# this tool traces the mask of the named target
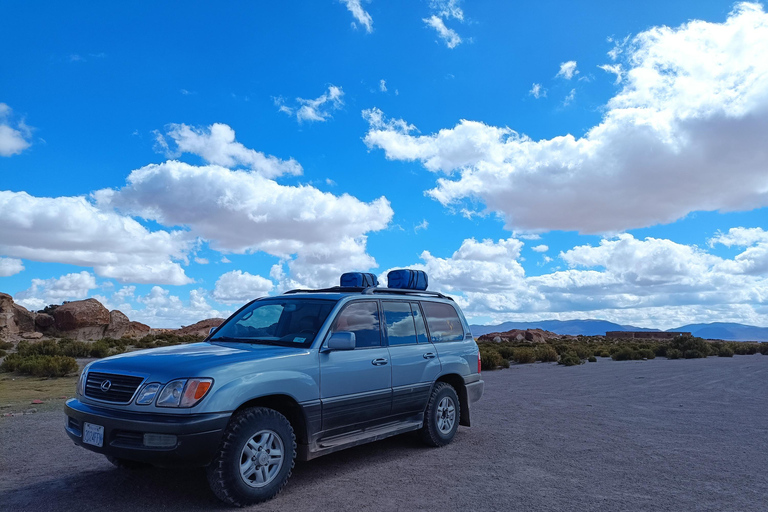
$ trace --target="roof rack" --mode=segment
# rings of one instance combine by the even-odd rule
[[[367,295],[371,295],[375,293],[385,293],[405,295],[430,296],[449,300],[453,301],[453,298],[438,292],[418,290],[391,288],[387,288],[369,287],[365,288],[359,287],[344,287],[337,286],[333,287],[320,289],[295,289],[284,292],[284,294],[309,293],[359,293]]]

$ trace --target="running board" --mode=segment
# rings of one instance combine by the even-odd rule
[[[396,435],[420,429],[423,424],[423,414],[420,414],[418,419],[413,419],[365,429],[339,435],[319,439],[313,443],[312,450],[309,445],[297,445],[297,460],[309,460],[344,449],[384,439]]]

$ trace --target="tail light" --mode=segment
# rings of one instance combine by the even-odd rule
[[[477,372],[480,373],[481,373],[481,356],[480,352],[478,352],[477,365]]]

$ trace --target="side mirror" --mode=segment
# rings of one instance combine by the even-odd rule
[[[346,332],[342,331],[340,332],[336,332],[332,334],[327,343],[327,348],[330,350],[354,350],[356,343],[355,333],[351,332]]]

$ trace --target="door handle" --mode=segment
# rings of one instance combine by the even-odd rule
[[[376,366],[386,365],[388,362],[389,361],[385,358],[379,358],[372,360],[372,364]]]
[[[435,353],[429,352],[422,355],[426,359],[431,359],[436,357]]]

